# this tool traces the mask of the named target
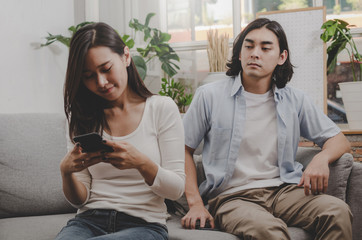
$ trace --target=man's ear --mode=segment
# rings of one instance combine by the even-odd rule
[[[284,51],[280,54],[279,58],[278,65],[283,65],[285,62],[288,56],[288,54],[287,50],[282,50]]]

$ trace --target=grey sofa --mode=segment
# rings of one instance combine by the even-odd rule
[[[0,114],[0,174],[1,178],[0,185],[0,240],[32,239],[36,240],[53,239],[70,218],[75,215],[75,211],[65,200],[61,188],[61,179],[59,169],[59,163],[66,152],[66,142],[65,119],[63,114],[49,113],[31,113],[27,114]],[[362,164],[354,162],[350,154],[346,154],[331,167],[331,173],[329,193],[347,201],[354,215],[353,235],[355,240],[362,239],[362,231],[359,226],[362,220],[362,209],[361,205],[362,193],[360,185],[362,181]],[[167,223],[169,230],[170,239],[181,239],[194,240],[205,239],[212,240],[221,239],[225,240],[240,239],[232,235],[218,231],[188,230],[182,229],[180,225],[180,210],[170,214],[170,218]],[[300,228],[288,228],[293,239],[313,239],[313,237]],[[312,149],[301,149],[298,153],[298,159],[303,159],[305,165],[318,150]],[[203,177],[201,155],[195,155],[196,162],[198,166],[200,182]],[[185,205],[185,197],[176,202],[174,206]]]

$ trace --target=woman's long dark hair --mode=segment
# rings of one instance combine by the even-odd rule
[[[107,124],[105,118],[104,109],[108,107],[108,102],[102,98],[88,90],[83,83],[82,79],[82,75],[85,59],[89,49],[93,47],[100,46],[108,47],[113,52],[123,56],[124,52],[124,47],[126,46],[116,31],[111,27],[104,23],[93,23],[85,26],[78,30],[71,39],[69,53],[68,63],[64,88],[64,110],[69,123],[69,135],[71,139],[77,135],[93,132],[97,132],[101,133]],[[139,75],[132,59],[130,65],[127,69],[128,79],[128,88],[141,97],[145,99],[153,94],[145,87],[143,81]]]
[[[282,27],[278,22],[270,20],[266,18],[259,18],[250,23],[237,37],[234,42],[233,46],[232,57],[230,61],[226,65],[228,69],[226,73],[229,76],[237,76],[240,72],[242,73],[241,61],[239,59],[240,54],[242,45],[247,34],[253,30],[261,28],[265,26],[268,30],[272,31],[277,37],[279,42],[280,53],[282,53],[285,49],[288,53],[287,58],[283,65],[277,65],[274,71],[273,76],[275,83],[278,88],[283,88],[291,80],[293,73],[293,66],[290,61],[290,53],[289,49],[286,35]]]

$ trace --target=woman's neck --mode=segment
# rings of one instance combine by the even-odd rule
[[[140,122],[142,118],[145,106],[146,99],[143,98],[136,94],[133,94],[132,97],[125,98],[124,101],[120,101],[116,104],[112,104],[112,107],[104,109],[105,117],[107,123],[104,130],[109,134],[115,136],[124,136],[132,132],[136,129]]]

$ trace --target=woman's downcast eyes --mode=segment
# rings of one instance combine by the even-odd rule
[[[106,73],[110,71],[113,65],[110,66],[110,67],[102,70],[102,72]]]
[[[90,79],[91,79],[97,74],[93,73],[87,72],[83,74],[83,79],[87,80]],[[112,66],[106,67],[102,69],[101,70],[102,73],[106,73],[110,72],[113,66],[114,65],[110,65]]]

